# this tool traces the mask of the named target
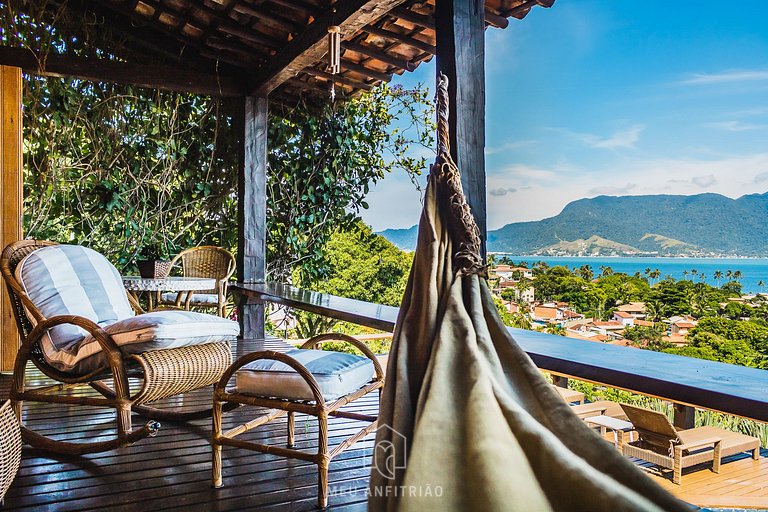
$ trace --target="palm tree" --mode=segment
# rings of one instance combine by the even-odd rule
[[[739,270],[737,270],[733,272],[733,279],[739,282],[743,276],[743,273]]]
[[[683,278],[686,279],[689,273],[689,271],[687,270],[685,270],[681,273],[683,274]]]
[[[578,269],[576,273],[585,280],[590,281],[593,279],[594,275],[591,266],[587,265],[583,265]]]
[[[650,277],[651,271],[650,267],[646,267],[643,273],[648,277]]]
[[[645,305],[646,318],[650,321],[654,322],[658,321],[662,319],[666,309],[666,306],[661,302],[657,300],[652,301],[647,301]]]
[[[758,286],[761,292],[762,292],[765,285],[764,281],[762,280],[761,279],[758,283]]]
[[[722,271],[718,270],[714,272],[714,277],[717,283],[717,286],[720,287],[720,280],[722,279],[723,275]]]
[[[613,269],[609,266],[600,266],[601,274],[603,277],[611,275],[614,273]]]
[[[544,327],[543,331],[549,334],[557,335],[561,336],[565,336],[565,328],[559,324],[551,323]]]
[[[661,276],[661,272],[659,269],[655,269],[649,273],[649,275],[652,279],[656,281]]]
[[[726,275],[726,277],[729,281],[732,278],[733,274],[734,273],[730,270],[727,270]]]
[[[692,274],[690,275],[696,276],[698,273],[697,269],[693,268],[694,269],[691,269],[690,273]]]
[[[507,325],[517,328],[528,330],[532,330],[532,324],[528,316],[524,313],[517,312],[510,314],[507,318]]]

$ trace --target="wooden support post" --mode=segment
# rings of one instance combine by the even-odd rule
[[[21,67],[0,66],[0,122],[2,127],[0,131],[0,190],[2,194],[2,205],[0,209],[0,250],[10,243],[22,238],[22,195],[23,173],[22,138],[22,82]],[[19,343],[19,339],[14,317],[4,284],[0,288],[0,331],[2,336],[0,344],[0,371],[12,371]]]
[[[683,429],[695,428],[695,408],[690,406],[679,404],[674,404],[674,412],[673,423],[675,427]]]
[[[484,55],[485,6],[483,0],[437,0],[435,13],[437,62],[438,72],[444,73],[449,78],[450,138],[452,156],[460,171],[464,193],[480,230],[483,257],[485,257],[486,225],[486,188],[484,155],[485,137],[485,88]]]
[[[240,131],[241,152],[238,186],[238,251],[237,255],[238,281],[245,283],[265,282],[266,274],[266,184],[268,121],[268,101],[266,97],[249,96],[245,98],[241,116],[242,124]],[[238,318],[240,322],[242,335],[244,339],[263,338],[265,317],[264,304],[253,299],[243,297],[238,306]]]
[[[554,385],[562,388],[568,388],[568,378],[559,375],[551,374],[553,382]]]

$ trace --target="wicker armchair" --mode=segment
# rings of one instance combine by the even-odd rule
[[[343,334],[332,333],[315,336],[304,343],[299,350],[288,346],[285,353],[272,350],[254,352],[239,358],[224,374],[215,387],[212,442],[213,456],[213,485],[220,488],[223,484],[222,459],[222,446],[230,446],[308,461],[318,465],[318,504],[322,509],[328,504],[328,482],[329,464],[332,459],[377,428],[377,417],[339,409],[374,390],[380,390],[384,384],[384,373],[375,355],[359,340]],[[287,415],[287,448],[235,438],[247,431]],[[318,447],[314,453],[294,448],[295,416],[297,412],[316,417],[318,422]],[[368,424],[333,448],[328,445],[328,421],[330,416],[368,422]],[[237,405],[247,405],[267,408],[267,414],[225,431],[222,412]],[[365,357],[330,351],[315,350],[325,342],[343,341],[357,348]],[[236,387],[230,389],[227,384],[234,376]]]
[[[140,312],[140,308],[126,293],[116,269],[100,254],[78,246],[67,246],[47,241],[25,240],[8,245],[3,252],[0,264],[19,331],[21,344],[15,362],[10,392],[11,404],[17,419],[21,422],[23,402],[39,402],[114,408],[117,414],[116,434],[111,440],[72,442],[50,439],[21,425],[22,439],[32,446],[60,453],[77,455],[115,449],[155,434],[160,425],[152,420],[137,430],[132,430],[131,413],[136,412],[153,420],[185,420],[210,416],[211,409],[184,412],[153,407],[148,403],[211,385],[217,381],[231,362],[231,352],[228,340],[235,337],[229,332],[237,329],[235,323],[214,316],[182,311],[160,312],[134,316],[131,308]],[[115,293],[105,294],[103,289],[98,289],[100,299],[91,305],[84,300],[73,306],[104,310],[107,304],[118,305],[126,322],[166,321],[171,314],[196,323],[185,327],[192,332],[202,319],[218,329],[215,336],[213,327],[203,337],[195,333],[187,335],[187,344],[175,339],[177,348],[164,348],[128,331],[129,341],[120,341],[127,336],[124,331],[109,328],[125,325],[122,321],[100,322],[95,313],[90,318],[73,314],[57,314],[47,317],[40,311],[51,305],[31,300],[44,278],[27,279],[22,275],[28,268],[54,255],[78,255],[96,270],[87,275],[65,265],[50,265],[57,286],[61,283],[90,283],[92,287],[80,289],[89,299],[94,283],[106,282]],[[32,362],[41,372],[59,384],[27,388],[26,371],[28,362]],[[54,337],[63,330],[78,333],[81,339],[58,353],[51,349]],[[64,369],[54,357],[71,358],[74,351],[86,353],[78,363],[88,362],[90,366],[79,366],[77,371]],[[102,396],[73,394],[67,390],[77,385],[88,385]],[[142,379],[138,391],[130,394],[129,377]],[[57,297],[55,288],[47,291],[49,297]],[[73,272],[78,279],[69,279]],[[36,262],[27,264],[33,256]]]
[[[0,504],[2,504],[5,494],[13,481],[20,465],[21,458],[22,442],[20,429],[18,420],[13,412],[10,401],[5,401],[0,408]]]
[[[183,276],[187,277],[210,278],[217,279],[216,289],[200,292],[163,293],[159,303],[170,304],[188,309],[193,306],[197,308],[216,308],[218,316],[226,317],[227,291],[227,285],[236,268],[234,256],[228,251],[220,247],[212,246],[200,246],[184,250],[171,261],[171,273],[177,263],[181,263]]]

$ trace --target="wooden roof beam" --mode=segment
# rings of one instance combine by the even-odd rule
[[[50,55],[40,58],[32,52],[25,49],[5,47],[0,46],[0,64],[21,67],[24,72],[46,76],[59,77],[68,77],[91,81],[102,81],[134,85],[141,87],[153,88],[222,97],[240,97],[246,93],[240,82],[227,76],[219,76],[162,65],[135,64],[117,61],[57,55]]]
[[[338,0],[301,33],[284,47],[274,58],[270,59],[257,71],[253,88],[256,94],[267,94],[276,88],[286,80],[294,77],[300,72],[320,60],[327,51],[326,37],[328,28],[333,25],[341,26],[341,40],[348,39],[366,25],[379,19],[405,0]]]

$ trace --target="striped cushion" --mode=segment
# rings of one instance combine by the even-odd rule
[[[103,327],[135,315],[126,296],[119,272],[103,255],[82,246],[58,245],[36,250],[23,259],[17,267],[15,275],[29,297],[44,317],[49,318],[58,315],[77,315],[88,319]],[[56,352],[63,352],[62,356],[77,350],[77,346],[86,334],[81,328],[68,324],[55,327],[44,337],[42,345],[44,354],[49,363],[55,366],[59,356]]]
[[[374,373],[374,367],[372,361],[365,357],[339,352],[302,349],[291,349],[284,353],[295,359],[304,366],[315,378],[325,401],[330,401],[353,392],[372,380]],[[313,401],[314,397],[306,381],[294,370],[284,363],[263,358],[248,364],[236,373],[236,384],[238,392],[251,395]]]
[[[131,345],[126,351],[131,353],[232,339],[239,331],[236,323],[208,315],[186,312],[161,312],[135,316],[126,295],[119,272],[105,257],[90,249],[81,246],[57,245],[36,250],[21,261],[15,273],[17,279],[42,315],[47,318],[59,315],[74,315],[87,318],[113,334],[117,345]],[[83,374],[106,365],[99,345],[81,328],[66,324],[49,329],[40,342],[44,357],[49,364],[62,371]]]

